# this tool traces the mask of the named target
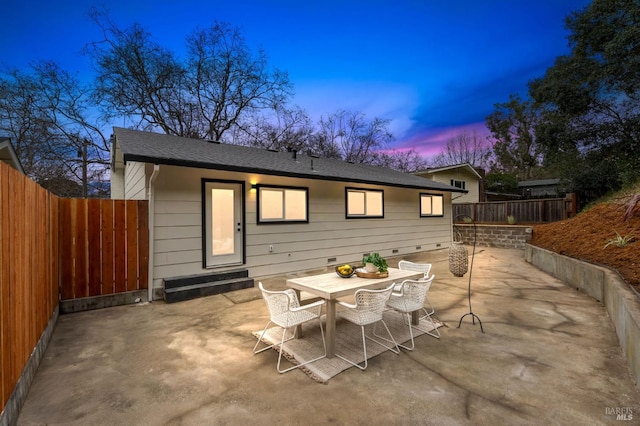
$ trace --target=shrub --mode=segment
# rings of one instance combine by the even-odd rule
[[[628,234],[623,237],[616,231],[615,230],[616,235],[617,236],[611,239],[607,242],[607,243],[603,248],[603,249],[609,246],[610,245],[614,245],[618,247],[624,247],[635,239],[635,237],[631,235]]]

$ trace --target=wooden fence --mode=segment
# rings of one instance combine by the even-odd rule
[[[58,198],[51,194],[0,160],[0,365],[2,406],[5,406],[22,373],[24,368],[58,304],[59,250]]]
[[[143,200],[73,199],[60,199],[60,257],[61,279],[60,286],[61,300],[106,295],[144,289],[148,287],[148,202]]]
[[[61,199],[50,193],[0,160],[0,395],[4,409],[42,335],[56,312],[60,300],[112,294],[148,288],[148,201],[89,199]]]
[[[572,194],[565,198],[542,199],[511,201],[501,201],[477,203],[461,203],[452,205],[454,221],[462,221],[462,217],[471,217],[475,222],[482,223],[508,223],[508,217],[512,215],[517,223],[541,223],[559,221],[575,215],[577,207],[575,195]]]

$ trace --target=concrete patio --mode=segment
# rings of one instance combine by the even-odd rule
[[[522,250],[480,248],[476,250],[472,279],[472,308],[482,321],[485,333],[467,316],[459,329],[458,320],[469,311],[467,293],[469,273],[458,279],[448,271],[447,250],[405,257],[410,260],[432,263],[436,278],[430,294],[438,318],[445,323],[440,341],[428,336],[418,337],[415,350],[397,355],[387,352],[370,360],[366,372],[352,368],[331,379],[327,385],[319,384],[298,370],[281,375],[275,371],[276,351],[253,355],[254,331],[262,329],[269,316],[256,288],[174,304],[131,305],[61,316],[19,418],[18,425],[64,424],[69,425],[179,425],[312,424],[361,425],[560,424],[618,424],[621,413],[637,425],[640,418],[640,393],[625,362],[612,325],[602,304],[524,262]],[[283,288],[286,276],[263,280],[267,288]],[[388,259],[392,267],[400,258]]]

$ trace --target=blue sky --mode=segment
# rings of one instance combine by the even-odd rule
[[[293,102],[305,109],[313,118],[342,109],[364,112],[368,117],[389,118],[397,149],[414,149],[426,156],[437,154],[446,141],[463,131],[476,131],[483,135],[488,134],[483,122],[495,103],[507,101],[510,93],[526,94],[527,82],[542,75],[556,57],[569,52],[564,19],[571,11],[581,10],[591,2],[584,0],[446,0],[384,1],[286,0],[216,1],[175,0],[90,2],[77,0],[2,0],[0,7],[0,65],[21,68],[38,59],[54,60],[69,71],[89,76],[89,61],[79,53],[84,44],[101,39],[99,29],[86,17],[89,5],[106,6],[114,23],[123,29],[138,21],[164,46],[180,53],[183,49],[185,37],[197,28],[206,28],[216,20],[228,22],[240,28],[250,48],[263,47],[269,58],[270,65],[288,72],[296,93]]]

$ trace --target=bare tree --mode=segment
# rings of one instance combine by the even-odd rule
[[[261,48],[255,53],[248,47],[239,29],[225,23],[216,23],[210,28],[195,31],[186,38],[188,54],[184,63],[173,52],[159,45],[141,25],[137,23],[124,31],[112,23],[104,13],[94,8],[90,15],[103,32],[104,39],[88,44],[84,51],[92,58],[97,70],[95,97],[109,117],[119,116],[131,120],[136,128],[149,129],[158,128],[168,134],[223,141],[226,134],[239,135],[235,128],[245,120],[264,110],[272,109],[284,104],[290,95],[291,86],[286,73],[268,69],[266,55]]]
[[[364,113],[339,110],[336,113],[321,117],[317,133],[311,144],[307,149],[310,153],[327,157],[339,158],[356,163],[370,163],[374,160],[376,150],[385,149],[393,137],[388,128],[389,120],[378,118],[368,121]]]
[[[407,151],[394,150],[392,151],[382,151],[377,153],[373,162],[374,165],[378,165],[407,173],[412,173],[427,168],[428,163],[426,159],[413,149]]]
[[[238,135],[233,137],[235,141],[250,146],[286,151],[301,151],[309,145],[313,134],[315,130],[310,118],[302,108],[296,107],[288,108],[282,105],[276,107],[271,115],[264,112],[253,117],[238,127],[242,130]]]
[[[0,80],[0,128],[2,135],[10,137],[26,173],[31,176],[38,169],[41,153],[46,149],[46,141],[47,119],[40,110],[37,95],[37,82],[30,76],[15,70],[5,70],[4,75]]]
[[[34,64],[28,72],[14,70],[7,72],[5,78],[0,79],[0,130],[11,138],[27,174],[41,184],[59,195],[69,195],[67,188],[74,186],[63,182],[77,182],[81,190],[76,196],[87,196],[89,192],[89,182],[100,178],[109,162],[109,151],[108,140],[101,131],[101,125],[91,108],[90,89],[82,86],[76,77],[61,69],[54,62],[42,61]]]
[[[138,23],[123,31],[112,23],[104,13],[94,9],[89,15],[102,30],[104,39],[88,44],[83,51],[94,61],[97,72],[94,96],[107,118],[124,117],[132,121],[137,128],[148,129],[160,128],[164,133],[184,136],[197,136],[203,132],[202,126],[198,127],[197,106],[185,94],[186,70],[178,61],[173,53],[154,42],[149,34]]]
[[[434,167],[442,167],[467,163],[476,168],[485,169],[491,152],[486,141],[474,131],[472,133],[464,132],[459,134],[448,141],[443,151],[436,156],[432,161]]]
[[[285,103],[291,95],[291,87],[287,73],[277,70],[270,72],[267,68],[267,58],[265,52],[261,49],[254,55],[247,45],[239,29],[233,27],[227,23],[216,23],[211,28],[195,31],[187,40],[189,52],[188,68],[189,94],[194,97],[201,118],[206,124],[206,136],[214,140],[222,140],[225,133],[240,122],[243,116],[263,110],[276,109]]]

